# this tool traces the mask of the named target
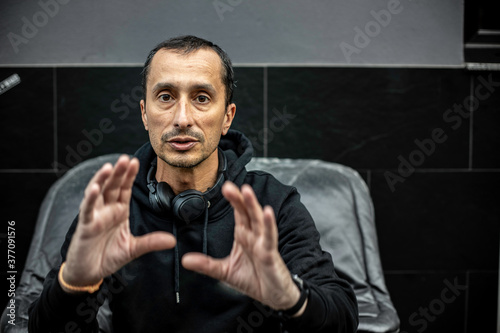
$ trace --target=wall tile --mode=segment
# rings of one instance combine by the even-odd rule
[[[263,120],[264,111],[263,106],[263,95],[264,91],[263,84],[263,68],[250,68],[238,67],[234,69],[235,71],[235,78],[237,86],[234,92],[234,96],[233,100],[237,107],[236,111],[236,115],[231,128],[241,131],[251,140],[254,147],[254,156],[263,156],[264,151],[262,138],[263,128],[264,127]]]
[[[452,119],[448,110],[456,103],[462,104],[469,92],[469,75],[461,70],[395,68],[391,69],[364,68],[269,68],[269,109],[286,110],[288,115],[287,125],[278,138],[269,144],[269,156],[286,157],[318,158],[344,164],[357,168],[393,168],[398,166],[400,155],[406,159],[415,150],[419,149],[414,140],[431,140],[433,129],[442,129],[441,143],[435,144],[418,164],[421,168],[462,168],[468,166],[469,120],[457,115]]]
[[[472,271],[468,273],[468,289],[467,312],[467,332],[473,333],[476,332],[495,332],[497,323],[498,291],[499,279],[498,271]]]
[[[371,191],[374,203],[381,256],[385,270],[440,269],[497,269],[500,228],[500,207],[498,203],[498,189],[500,185],[500,173],[448,172],[414,173],[392,193],[382,172],[372,172]]]
[[[62,68],[57,70],[58,102],[58,160],[62,169],[73,166],[83,160],[108,153],[133,153],[144,143],[149,139],[142,123],[139,102],[142,96],[140,68]]]
[[[391,298],[400,318],[400,332],[412,333],[421,332],[431,333],[454,332],[464,332],[465,320],[466,280],[464,272],[450,272],[405,272],[385,274],[386,284],[389,290]]]
[[[496,72],[492,73],[486,71],[485,73],[477,74],[474,81],[474,86],[477,93],[475,95],[479,101],[479,105],[473,116],[473,168],[500,168],[500,73]]]
[[[53,104],[53,70],[49,68],[0,68],[0,82],[17,72],[22,82],[0,95],[0,109],[2,113],[2,130],[0,134],[0,148],[2,152],[2,169],[52,169],[51,165],[54,160],[54,144],[53,133],[54,129]]]

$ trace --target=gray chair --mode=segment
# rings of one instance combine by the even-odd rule
[[[399,319],[386,287],[380,261],[375,227],[373,207],[369,192],[364,182],[357,172],[347,167],[338,164],[315,160],[264,158],[254,158],[247,168],[268,171],[283,183],[295,186],[301,194],[302,200],[314,219],[321,236],[321,244],[324,250],[331,253],[339,275],[350,282],[357,296],[360,317],[359,332],[399,332]],[[115,162],[119,155],[111,154],[85,161],[69,171],[51,187],[42,204],[24,270],[16,291],[16,326],[8,324],[7,309],[3,313],[0,328],[0,332],[27,332],[28,307],[42,290],[44,278],[51,268],[61,263],[59,251],[69,226],[76,215],[83,195],[83,190],[94,173],[106,162]],[[99,311],[98,318],[102,332],[112,332],[109,308],[105,305]]]

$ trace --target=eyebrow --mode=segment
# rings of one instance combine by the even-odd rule
[[[173,84],[166,82],[160,82],[156,84],[155,84],[153,88],[152,89],[152,93],[154,94],[158,92],[159,91],[163,90],[168,89],[172,90],[175,86]]]
[[[155,84],[152,90],[153,94],[155,94],[160,91],[165,90],[176,90],[177,86],[171,83],[167,82],[157,82],[159,83]],[[189,86],[190,91],[191,90],[203,90],[207,91],[211,94],[214,95],[216,94],[216,90],[212,84],[207,83],[205,84],[196,84]]]

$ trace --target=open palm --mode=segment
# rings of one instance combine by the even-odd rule
[[[278,251],[278,233],[274,213],[271,207],[262,208],[258,202],[252,189],[247,185],[242,185],[241,192],[233,183],[227,182],[223,188],[223,193],[234,209],[235,220],[234,241],[230,255],[222,259],[215,259],[200,253],[189,253],[184,256],[182,262],[184,267],[207,275],[224,282],[243,293],[274,309],[278,310],[291,308],[298,300],[300,296],[300,292],[291,279],[290,274]]]
[[[175,239],[171,234],[164,232],[154,232],[137,238],[131,234],[129,224],[129,211],[133,183],[139,168],[139,161],[135,158],[131,160],[125,155],[120,157],[114,167],[109,164],[104,165],[93,177],[86,188],[84,198],[81,204],[78,224],[69,247],[63,277],[66,282],[72,285],[91,285],[97,283],[100,279],[113,273],[132,260],[150,251],[161,250],[171,248],[175,245]]]

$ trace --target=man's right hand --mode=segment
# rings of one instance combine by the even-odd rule
[[[148,252],[173,248],[175,244],[175,239],[170,233],[157,231],[137,237],[131,234],[129,224],[129,209],[133,183],[139,169],[139,161],[135,158],[131,159],[124,155],[119,158],[114,167],[110,163],[106,164],[96,173],[87,186],[84,198],[81,204],[78,224],[74,233],[67,253],[66,264],[63,271],[63,280],[68,284],[74,286],[87,286],[96,284],[103,278],[115,272],[134,259]],[[63,287],[66,292],[74,293],[75,292]]]

